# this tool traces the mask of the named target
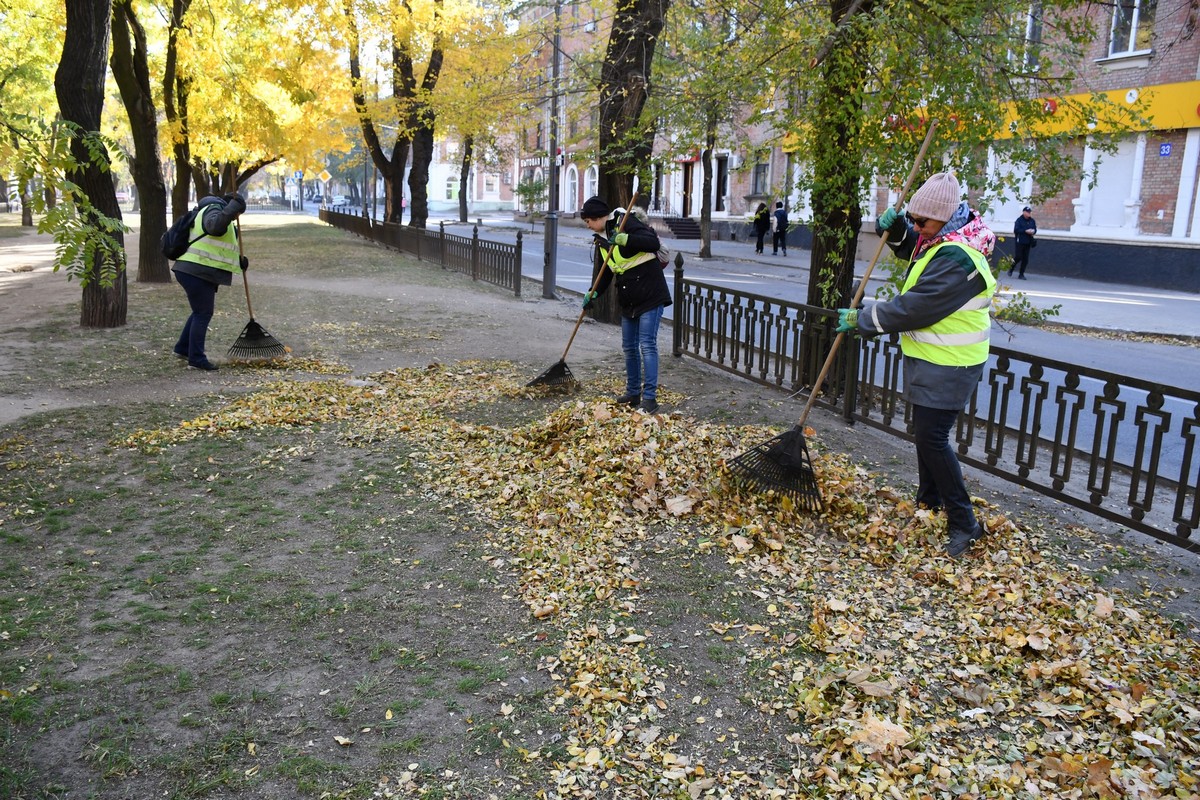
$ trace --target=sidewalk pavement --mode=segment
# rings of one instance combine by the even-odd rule
[[[998,277],[1001,292],[1007,294],[1021,293],[1036,307],[1047,309],[1059,304],[1059,312],[1051,321],[1084,327],[1127,332],[1200,337],[1200,294],[1041,275],[1037,271],[1038,265],[1035,257],[1027,270],[1027,280],[1021,281],[1003,274]],[[713,241],[711,245],[712,259],[703,261],[706,267],[718,267],[722,263],[756,264],[781,273],[801,271],[806,283],[811,251],[792,247],[787,256],[755,253],[753,241]],[[506,228],[523,230],[526,236],[541,241],[544,225],[540,220],[534,225],[507,217],[482,217],[482,228]],[[571,219],[559,225],[559,241],[590,241],[591,233]],[[671,250],[683,253],[686,259],[696,259],[700,249],[701,241],[664,238],[664,242]],[[869,298],[881,283],[873,275],[866,291]],[[869,261],[858,261],[855,280],[861,279]],[[447,219],[447,227],[464,224]]]

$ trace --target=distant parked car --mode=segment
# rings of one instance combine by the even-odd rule
[[[336,206],[340,206],[349,205],[350,201],[349,198],[343,195],[334,195],[331,200],[330,205]]]

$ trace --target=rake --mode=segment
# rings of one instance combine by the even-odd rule
[[[238,338],[229,349],[227,355],[229,359],[241,361],[272,360],[286,356],[290,350],[277,340],[254,319],[246,273],[244,270],[242,274],[248,312],[250,319]],[[237,236],[239,247],[239,256],[243,254],[242,237],[242,230],[239,223],[237,227]]]
[[[586,313],[586,309],[581,309],[580,313],[562,356],[557,362],[526,384],[526,388],[540,386],[575,387],[580,383],[574,376],[566,362],[567,355]],[[601,266],[588,293],[595,292],[607,266],[607,251],[601,261]],[[625,222],[632,213],[632,208],[639,194],[635,191],[629,205],[630,210],[623,216],[616,232],[620,233],[624,229]]]
[[[836,355],[846,335],[844,331],[836,336],[797,423],[793,428],[753,447],[726,463],[735,477],[753,491],[773,490],[792,499],[797,508],[819,514],[823,509],[823,503],[804,436],[804,426],[830,370]],[[898,212],[903,204],[920,168],[937,126],[937,121],[933,119],[911,170],[893,208]],[[865,292],[867,282],[888,240],[886,231],[857,288],[850,307],[858,307]]]

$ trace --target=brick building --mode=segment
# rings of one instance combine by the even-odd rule
[[[1083,176],[1095,170],[1095,184],[1075,177],[1054,197],[1039,197],[1036,174],[1020,175],[1018,197],[993,202],[987,216],[998,234],[1011,238],[1012,226],[1025,203],[1033,202],[1040,232],[1036,271],[1200,291],[1200,205],[1196,195],[1200,145],[1200,36],[1191,36],[1196,23],[1188,3],[1159,4],[1156,0],[1122,0],[1083,7],[1098,34],[1083,58],[1075,93],[1105,92],[1114,103],[1144,103],[1147,123],[1119,134],[1116,154],[1100,154],[1086,138],[1069,144]],[[781,148],[764,145],[775,138],[770,128],[742,129],[742,140],[719,142],[713,153],[713,236],[723,238],[745,236],[748,214],[761,202],[771,204],[804,166]],[[594,87],[580,86],[578,74],[562,68],[557,92],[560,204],[567,220],[596,189]],[[668,219],[700,217],[702,176],[697,151],[655,164],[653,185],[645,188],[652,216]],[[513,181],[548,179],[553,47],[545,46],[540,54],[544,68],[541,112],[524,132],[513,169]],[[583,52],[601,50],[609,32],[591,8],[577,4],[562,5],[560,65],[574,63]],[[796,190],[787,198],[792,220],[802,223],[792,235],[794,245],[805,246],[811,241],[802,222],[811,216],[806,197]],[[889,202],[886,191],[876,189],[863,213],[869,221]],[[535,7],[522,23],[545,25],[553,10]],[[1042,35],[1037,3],[1033,3],[1027,35]]]

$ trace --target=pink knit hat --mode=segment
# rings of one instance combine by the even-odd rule
[[[907,212],[912,215],[945,222],[949,220],[960,205],[962,199],[959,184],[952,174],[943,172],[932,175],[913,195],[907,206]]]

